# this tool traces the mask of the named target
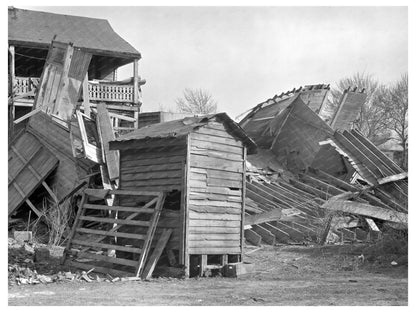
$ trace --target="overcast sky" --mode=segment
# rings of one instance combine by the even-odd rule
[[[117,33],[143,54],[139,64],[139,74],[148,81],[143,88],[143,111],[175,108],[175,99],[180,96],[184,88],[202,88],[208,90],[218,102],[219,111],[225,111],[233,118],[259,103],[279,93],[307,84],[329,83],[334,86],[340,78],[364,71],[371,74],[381,82],[390,83],[398,79],[408,68],[407,39],[407,8],[402,7],[116,7],[19,7],[35,10],[107,19]],[[131,75],[131,68],[119,70],[119,79]]]

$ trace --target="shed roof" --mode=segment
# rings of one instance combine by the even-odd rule
[[[133,131],[118,138],[114,141],[110,142],[110,149],[118,149],[122,143],[140,140],[141,141],[146,141],[154,139],[182,138],[201,127],[205,126],[210,121],[217,121],[223,123],[227,131],[233,136],[241,141],[247,148],[248,154],[256,153],[257,147],[253,140],[249,137],[247,135],[244,130],[225,113],[218,113],[196,117],[188,117],[181,119],[150,125]]]
[[[12,8],[8,8],[8,35],[9,43],[32,46],[30,47],[48,48],[54,36],[57,35],[55,40],[63,42],[72,42],[76,47],[83,48],[96,55],[105,55],[126,58],[141,58],[140,53],[132,46],[114,31],[107,20],[101,19],[60,14]]]

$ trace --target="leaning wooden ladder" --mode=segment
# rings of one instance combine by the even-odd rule
[[[117,276],[122,276],[132,272],[115,269],[86,262],[78,262],[76,258],[81,258],[99,261],[111,266],[114,264],[131,267],[135,267],[135,275],[141,278],[156,229],[165,198],[165,193],[161,192],[132,191],[128,190],[119,190],[85,189],[80,207],[77,213],[67,244],[62,260],[66,265],[85,270],[93,269],[97,272],[111,274]],[[150,198],[152,199],[140,207],[114,206],[100,205],[88,203],[91,198],[100,199],[104,199],[111,195],[120,196],[132,196]],[[107,255],[103,255],[101,251],[95,253],[89,249],[108,250],[112,250],[135,254],[141,254],[138,261],[128,259],[112,257]],[[131,213],[127,217],[123,218],[89,216],[85,215],[87,210],[99,210],[107,212],[111,211]],[[105,238],[126,238],[139,243],[143,242],[141,248],[112,243],[101,243]],[[109,230],[94,229],[82,227],[85,221],[97,222],[101,224],[111,224],[115,225]],[[119,229],[126,225],[141,227],[147,234],[121,232]],[[100,238],[93,240],[85,240],[73,237],[77,234],[87,234],[98,235]],[[137,216],[145,214],[150,214],[150,220],[147,221],[137,220]],[[81,246],[82,249],[74,248],[74,245]]]

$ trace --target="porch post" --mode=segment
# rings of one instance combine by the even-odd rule
[[[10,45],[9,49],[11,56],[10,72],[11,78],[12,96],[15,85],[15,46],[11,45]],[[12,100],[12,113],[13,119],[14,121],[15,113],[14,100],[13,102]]]
[[[134,87],[133,102],[136,107],[137,107],[137,111],[134,111],[134,116],[135,120],[134,124],[134,128],[138,129],[138,124],[139,104],[139,84],[138,65],[138,59],[135,59],[133,65],[133,83]]]
[[[83,100],[84,114],[90,117],[91,110],[89,100],[88,80],[88,71],[83,81],[82,87],[83,93]]]
[[[11,56],[11,60],[9,66],[10,66],[10,70],[11,98],[11,104],[8,108],[9,114],[8,112],[9,137],[13,139],[14,133],[14,127],[15,113],[14,94],[13,89],[14,91],[15,83],[15,46],[11,45],[10,44],[9,49]]]

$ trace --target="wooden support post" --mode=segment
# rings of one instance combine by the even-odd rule
[[[89,100],[88,80],[88,71],[83,81],[82,87],[83,93],[83,100],[84,114],[90,117],[91,111]]]
[[[134,116],[135,120],[134,124],[134,128],[138,129],[138,122],[139,102],[139,85],[138,66],[138,59],[135,59],[133,65],[133,85],[134,89],[133,100],[134,105],[137,106],[137,111],[134,112]]]
[[[226,254],[224,255],[222,255],[221,259],[221,263],[223,266],[227,264],[228,264],[228,255]]]
[[[13,96],[14,98],[15,78],[15,48],[12,44],[11,46],[10,44],[9,49],[11,56],[10,69],[11,89],[11,107],[9,107],[10,111],[10,119],[9,123],[10,127],[10,137],[13,137],[14,133],[14,126],[13,122],[15,118],[15,108],[14,101]]]
[[[134,104],[138,104],[139,100],[139,85],[138,66],[138,59],[135,59],[133,63],[133,88],[134,86],[133,102]]]
[[[201,255],[200,270],[200,276],[203,276],[205,269],[207,266],[207,255]]]

